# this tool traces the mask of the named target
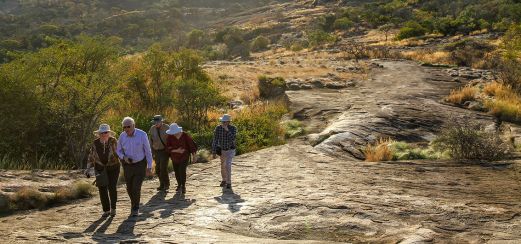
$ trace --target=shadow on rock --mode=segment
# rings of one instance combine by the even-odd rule
[[[241,196],[237,194],[230,190],[223,189],[222,195],[214,198],[216,201],[222,204],[227,204],[228,206],[228,210],[233,213],[240,211],[242,205],[238,204],[245,202],[245,200],[241,198]]]
[[[167,193],[162,192],[158,192],[144,205],[143,205],[140,218],[149,218],[153,216],[152,213],[159,210],[160,218],[167,218],[173,215],[175,210],[178,210],[187,208],[195,202],[195,199],[186,199],[184,194],[177,192],[171,199],[167,200],[165,198]]]

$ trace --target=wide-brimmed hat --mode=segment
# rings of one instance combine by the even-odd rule
[[[163,119],[162,115],[155,115],[151,121],[149,122],[153,123],[162,122],[164,121],[164,117]]]
[[[224,114],[219,120],[222,122],[230,122],[231,120],[231,115],[227,114]]]
[[[169,127],[169,128],[166,132],[167,134],[172,135],[176,134],[183,131],[182,127],[178,126],[176,123],[172,123]]]
[[[116,133],[111,130],[109,125],[107,124],[102,124],[98,127],[100,128],[92,133],[94,133],[94,135],[98,136],[102,133],[106,132],[110,132],[108,133],[112,136],[116,135],[114,134]]]

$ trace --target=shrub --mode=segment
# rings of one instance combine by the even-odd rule
[[[33,209],[38,208],[38,209],[42,208],[46,206],[49,200],[49,198],[46,194],[41,192],[36,189],[28,187],[24,187],[20,189],[12,196],[12,200],[17,209],[22,210]]]
[[[336,19],[333,25],[333,28],[337,30],[347,30],[353,26],[353,22],[348,18],[344,17],[342,18]]]
[[[284,130],[279,122],[282,116],[288,112],[286,105],[282,102],[274,102],[270,103],[264,103],[252,105],[234,114],[235,119],[233,123],[237,126],[238,131],[237,142],[237,153],[240,154],[257,150],[272,146],[284,144]]]
[[[258,77],[258,84],[260,95],[263,98],[274,98],[279,97],[284,94],[286,88],[285,81],[282,77],[273,77],[275,78],[268,77],[263,75]]]
[[[399,142],[395,141],[391,143],[390,147],[393,154],[393,160],[406,160],[429,159],[438,159],[443,157],[442,153],[438,152],[431,148],[422,148],[409,144],[405,142]]]
[[[212,155],[210,150],[204,149],[202,149],[197,151],[197,159],[198,157],[197,163],[205,163],[210,161],[211,159],[212,161]]]
[[[478,40],[469,38],[456,42],[447,45],[444,49],[450,52],[450,56],[452,60],[456,65],[473,67],[476,63],[477,64],[483,63],[483,59],[487,56],[488,53],[493,52],[495,48],[491,45],[483,41]]]
[[[501,83],[496,82],[492,82],[487,84],[486,84],[483,89],[483,92],[487,95],[491,96],[495,96],[501,93],[506,89]]]
[[[475,88],[471,86],[465,86],[451,91],[450,95],[446,98],[445,97],[445,101],[455,104],[462,105],[467,101],[474,101],[478,92],[479,91]]]
[[[497,99],[493,100],[485,101],[484,105],[487,109],[493,116],[498,118],[504,121],[515,122],[521,122],[521,104],[519,100],[513,101],[506,99]]]
[[[509,87],[497,82],[493,82],[488,84],[484,87],[483,92],[488,95],[493,96],[493,98],[485,101],[484,106],[491,114],[500,119],[504,121],[517,122],[521,122],[521,98],[514,90]]]
[[[521,55],[521,25],[513,25],[508,31],[503,38],[503,47],[505,51],[501,65],[499,67],[501,82],[508,86],[512,88],[516,93],[521,94],[521,63],[520,59]]]
[[[450,157],[457,160],[499,160],[506,157],[509,149],[507,144],[495,133],[485,131],[483,125],[476,123],[472,123],[467,121],[459,123],[454,121],[450,123],[442,130],[440,134],[433,142],[434,149],[441,151],[447,151]]]
[[[211,149],[213,137],[213,131],[209,129],[207,130],[200,131],[193,133],[191,133],[191,135],[193,139],[196,143],[199,149]]]
[[[285,131],[286,138],[293,138],[304,134],[306,132],[305,131],[301,122],[297,120],[290,120],[283,123],[283,124]]]
[[[307,36],[310,46],[314,46],[312,47],[318,46],[329,43],[333,43],[337,40],[336,36],[321,30],[317,30],[315,31],[311,31],[307,33]]]
[[[270,42],[269,39],[263,36],[258,36],[258,37],[254,39],[251,45],[251,50],[256,51],[260,51],[265,50],[267,49]]]
[[[397,39],[400,40],[406,39],[408,38],[421,36],[425,35],[426,31],[426,29],[418,23],[416,22],[407,22],[404,27],[401,28],[397,36]]]
[[[303,50],[304,48],[301,44],[297,43],[295,43],[291,45],[290,48],[291,51],[296,52]]]
[[[389,161],[393,159],[393,154],[392,150],[390,146],[393,141],[390,139],[379,139],[378,141],[373,144],[368,144],[363,151],[364,154],[366,159],[364,160],[370,162]]]

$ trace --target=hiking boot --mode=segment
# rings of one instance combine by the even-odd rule
[[[108,217],[110,215],[110,211],[105,211],[102,215],[102,217]]]
[[[114,217],[116,214],[116,209],[111,209],[110,214],[111,217]]]
[[[226,185],[226,181],[221,181],[220,186],[221,187],[225,187]]]

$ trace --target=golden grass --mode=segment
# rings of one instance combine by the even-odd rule
[[[516,122],[521,121],[521,96],[517,94],[509,87],[497,82],[494,82],[489,84],[484,87],[484,93],[495,98],[487,100],[484,103],[485,108],[493,115],[502,119],[506,121]]]
[[[49,200],[49,196],[46,194],[41,192],[34,188],[28,187],[23,187],[18,190],[11,198],[11,200],[16,208],[21,210],[39,208],[43,208],[48,204]]]
[[[393,141],[389,138],[385,139],[380,139],[374,144],[368,144],[364,150],[365,160],[365,161],[369,162],[390,161],[393,159],[393,154],[392,150],[390,146],[391,145]]]
[[[450,53],[446,51],[442,51],[422,50],[414,50],[412,51],[406,51],[402,52],[402,57],[408,59],[423,62],[430,63],[445,64],[452,65],[453,63],[450,57]]]
[[[500,94],[507,89],[503,86],[504,85],[498,82],[492,82],[487,84],[486,84],[483,89],[483,92],[487,95],[492,96],[496,96],[496,94]]]
[[[473,101],[475,100],[478,93],[478,92],[477,88],[469,86],[464,86],[466,87],[463,87],[452,90],[449,96],[445,98],[445,101],[451,103],[456,104],[460,104],[460,105],[467,101]]]

